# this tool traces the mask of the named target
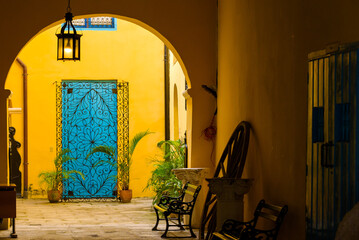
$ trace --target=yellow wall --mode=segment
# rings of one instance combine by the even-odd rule
[[[157,153],[156,143],[164,138],[164,85],[163,42],[150,32],[132,23],[117,19],[117,31],[93,31],[83,30],[81,53],[81,62],[64,62],[56,60],[56,44],[57,40],[55,33],[59,26],[53,27],[36,36],[21,52],[18,57],[28,66],[28,91],[29,161],[29,185],[33,184],[33,189],[39,189],[38,175],[41,171],[51,169],[56,152],[56,113],[55,82],[66,79],[85,80],[116,80],[129,82],[130,139],[139,131],[149,130],[156,133],[143,138],[137,147],[133,156],[133,163],[131,167],[131,177],[130,186],[133,190],[133,197],[149,196],[153,194],[148,191],[142,192],[150,175],[152,168],[149,159]],[[5,87],[13,92],[12,101],[14,107],[22,107],[22,73],[19,64],[14,62],[10,70]],[[22,128],[23,114],[11,115],[12,124],[18,130],[15,136],[18,141],[22,142]]]
[[[276,204],[288,204],[289,210],[285,218],[278,239],[305,240],[305,200],[306,160],[307,106],[307,57],[308,53],[325,48],[326,45],[335,42],[354,42],[359,40],[358,24],[357,13],[359,2],[350,0],[338,1],[281,0],[272,1],[219,0],[218,57],[218,119],[217,160],[231,133],[239,121],[245,120],[251,122],[252,128],[244,176],[254,178],[254,183],[245,201],[246,219],[252,218],[254,209],[259,200],[263,199]]]
[[[169,100],[170,108],[170,137],[175,140],[179,138],[183,140],[186,129],[187,119],[187,112],[185,107],[186,103],[183,93],[185,90],[185,83],[186,79],[182,69],[178,61],[175,57],[171,51],[169,55],[170,83],[170,102]]]

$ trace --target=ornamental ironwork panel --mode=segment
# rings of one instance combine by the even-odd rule
[[[61,152],[62,148],[62,83],[60,82],[56,82],[56,152],[57,154]]]
[[[61,132],[62,136],[61,145],[62,149],[68,149],[71,151],[70,156],[77,160],[75,161],[70,161],[62,165],[64,170],[76,170],[82,172],[85,177],[84,181],[79,174],[73,174],[73,178],[70,178],[63,181],[63,199],[80,198],[94,198],[115,197],[116,193],[117,173],[117,161],[102,153],[97,153],[87,157],[88,154],[93,147],[101,145],[105,145],[118,149],[117,144],[118,133],[117,124],[117,91],[112,91],[116,88],[116,81],[62,81],[62,87],[61,91],[62,99],[62,128]]]
[[[129,146],[129,82],[120,82],[117,86],[117,103],[118,111],[117,109],[118,115],[117,123],[118,133],[118,145],[117,143],[118,151],[118,163],[127,163],[125,156],[128,156]],[[118,174],[118,183],[122,183],[122,179],[120,178],[120,174]],[[121,186],[123,184],[118,184]]]

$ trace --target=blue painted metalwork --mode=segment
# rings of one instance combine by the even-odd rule
[[[93,24],[91,20],[91,18],[85,18],[84,21],[84,25],[78,25],[74,24],[76,28],[76,30],[80,30],[82,31],[87,30],[108,31],[112,31],[117,30],[117,19],[115,18],[111,18],[111,24]]]
[[[308,102],[308,141],[306,210],[307,230],[307,239],[328,240],[334,240],[337,227],[344,216],[359,200],[359,118],[358,113],[359,101],[357,95],[359,91],[359,55],[358,44],[349,46],[340,46],[336,52],[328,53],[321,51],[310,54],[308,82],[309,97]]]
[[[85,176],[85,181],[77,174],[74,179],[69,179],[63,182],[63,198],[93,198],[116,197],[117,193],[115,193],[117,180],[117,167],[116,162],[103,153],[97,153],[85,158],[93,147],[101,145],[106,145],[111,146],[117,149],[117,90],[116,81],[62,81],[62,149],[70,149],[72,157],[78,160],[70,163],[65,163],[62,167],[67,170],[77,170],[83,172]]]

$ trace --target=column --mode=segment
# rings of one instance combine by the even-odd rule
[[[243,211],[244,205],[243,200],[244,194],[248,193],[252,184],[253,179],[244,179],[222,178],[213,178],[209,179],[205,179],[210,183],[208,185],[211,192],[216,195],[217,199],[217,224],[216,231],[220,230],[224,222],[228,219],[232,219],[240,221],[243,221]]]

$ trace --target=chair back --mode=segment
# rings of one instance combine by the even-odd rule
[[[258,220],[262,218],[273,223],[274,225],[273,229],[266,234],[266,235],[270,235],[275,240],[279,230],[279,229],[288,210],[288,206],[287,205],[281,206],[279,206],[271,204],[265,202],[265,200],[261,200],[258,204],[254,214],[253,227],[253,228],[257,229],[257,226]]]
[[[184,186],[182,192],[182,199],[187,202],[190,202],[192,207],[193,207],[195,203],[199,193],[201,189],[201,185],[197,186],[189,183],[188,181]]]

